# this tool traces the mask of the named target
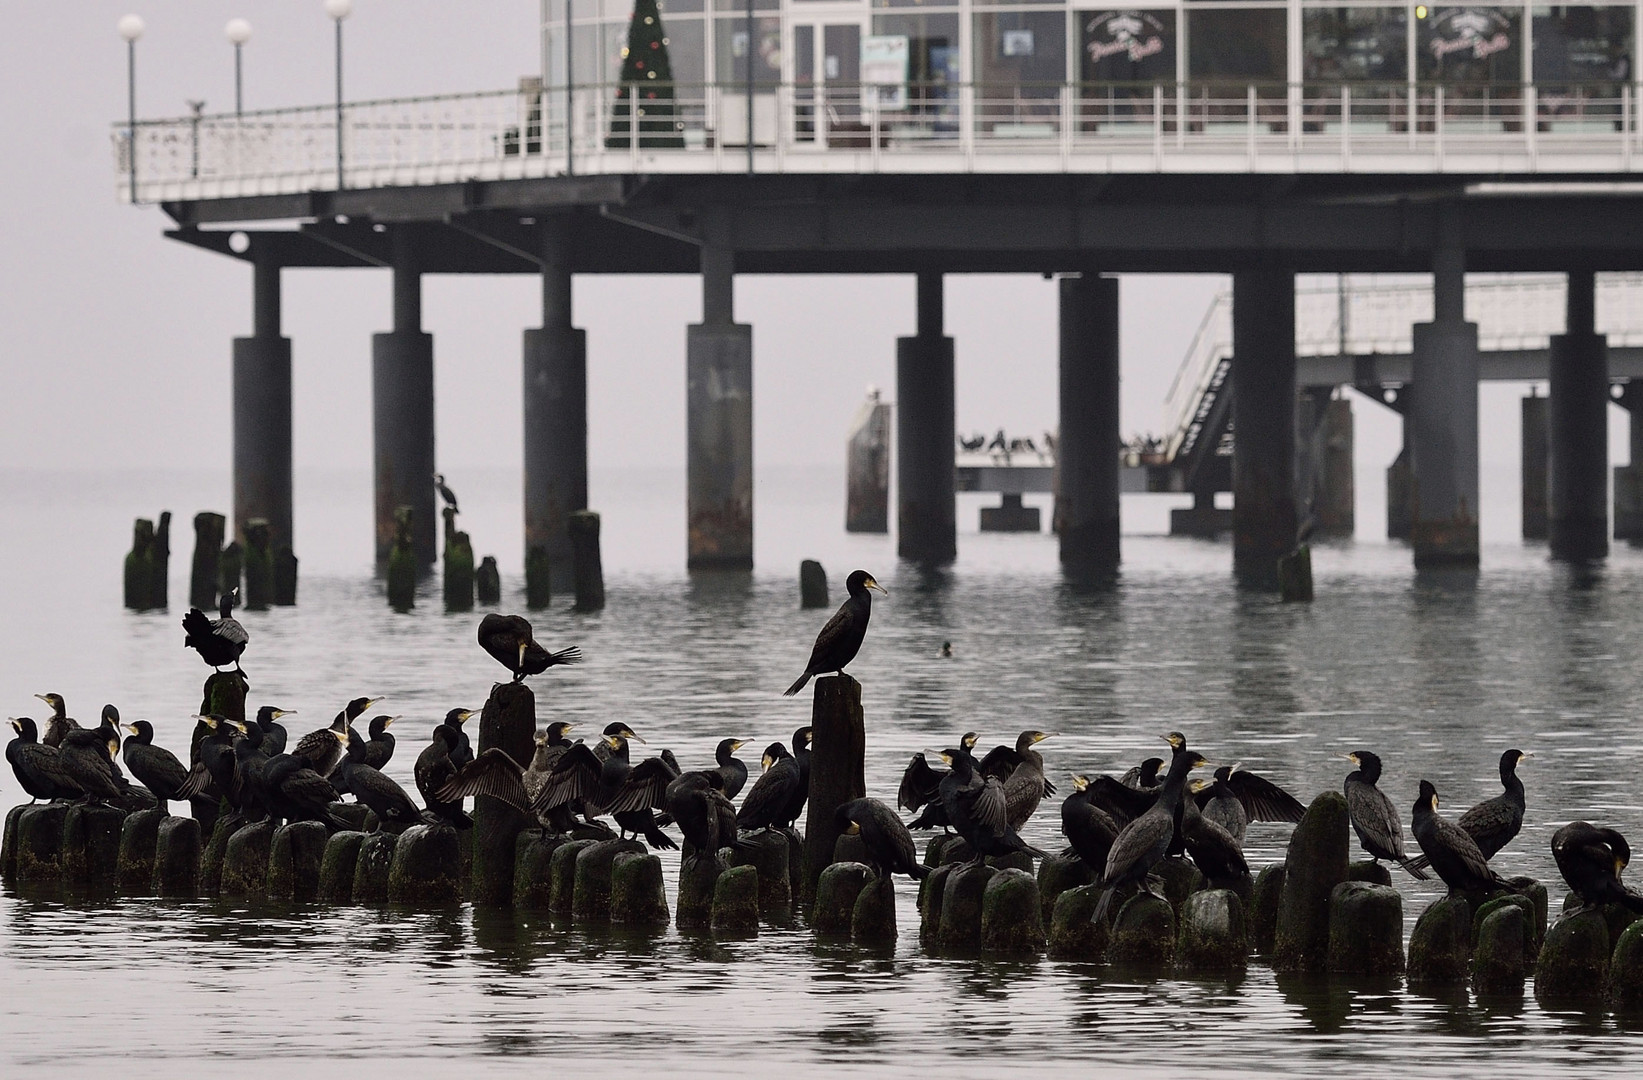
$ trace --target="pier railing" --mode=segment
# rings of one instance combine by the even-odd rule
[[[621,84],[517,90],[345,103],[339,154],[335,105],[141,121],[113,127],[121,198],[129,198],[131,155],[136,154],[137,201],[188,200],[335,189],[584,174],[789,172],[1200,172],[1629,173],[1643,148],[1637,114],[1637,88],[1629,84],[1537,85],[1203,83],[784,85],[756,87],[751,106],[743,85],[642,85],[637,116],[630,115]]]

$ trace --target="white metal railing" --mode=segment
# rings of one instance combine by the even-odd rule
[[[1619,83],[1558,87],[1400,84],[914,84],[883,87],[795,84],[754,87],[752,168],[767,172],[1025,171],[1158,172],[1162,171],[1596,173],[1630,171],[1640,145],[1634,86]],[[584,173],[747,171],[748,98],[742,85],[671,85],[672,99],[641,99],[638,125],[630,124],[616,84],[573,88],[526,89],[344,104],[340,164],[335,105],[137,122],[135,133],[137,199],[144,202],[327,190],[343,186],[409,185]],[[124,122],[114,127],[120,196],[129,198],[130,132]]]
[[[1430,282],[1366,282],[1347,277],[1334,286],[1297,288],[1295,338],[1298,356],[1406,354],[1412,350],[1412,326],[1433,318]],[[1480,351],[1544,349],[1566,326],[1566,278],[1560,274],[1510,275],[1468,275],[1465,292],[1466,319],[1478,325]],[[1166,457],[1172,459],[1185,437],[1198,406],[1219,365],[1232,351],[1232,297],[1224,290],[1212,300],[1174,378],[1165,402]],[[1603,273],[1596,278],[1596,329],[1614,346],[1643,346],[1643,273]]]

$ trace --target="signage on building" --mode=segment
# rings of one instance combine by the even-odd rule
[[[907,109],[907,84],[909,65],[909,38],[905,35],[875,35],[864,37],[861,42],[860,76],[862,84],[862,104],[864,108],[891,111]]]
[[[1451,56],[1463,61],[1483,60],[1511,48],[1513,23],[1504,11],[1490,8],[1452,8],[1439,10],[1432,21],[1427,44],[1434,58],[1440,62]]]
[[[1175,53],[1174,16],[1172,12],[1136,10],[1108,10],[1083,16],[1083,79],[1093,82],[1164,78],[1174,79]]]

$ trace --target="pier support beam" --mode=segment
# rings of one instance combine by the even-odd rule
[[[1294,548],[1296,537],[1295,477],[1297,388],[1296,380],[1294,276],[1289,270],[1264,267],[1235,271],[1233,278],[1233,356],[1231,372],[1234,440],[1233,493],[1234,573],[1241,585],[1268,590],[1278,589],[1277,560]]]
[[[435,464],[433,339],[421,330],[421,277],[410,232],[398,227],[393,234],[393,331],[373,335],[373,421],[376,561],[385,567],[396,533],[395,511],[398,506],[411,506],[413,545],[419,567],[431,567],[436,557]]]
[[[1643,545],[1643,414],[1643,381],[1630,380],[1624,384],[1615,402],[1628,412],[1630,464],[1613,468],[1614,498],[1613,536],[1617,540],[1624,540],[1634,547]]]
[[[1568,273],[1566,333],[1550,338],[1549,488],[1548,497],[1550,551],[1554,558],[1576,561],[1599,559],[1608,555],[1608,462],[1607,407],[1610,401],[1606,336],[1595,333],[1595,275],[1589,270]]]
[[[1477,566],[1479,559],[1478,500],[1478,326],[1464,320],[1464,253],[1457,208],[1447,207],[1439,220],[1440,243],[1433,260],[1434,321],[1413,326],[1413,383],[1417,389],[1409,415],[1413,484],[1411,537],[1416,567]]]
[[[1297,514],[1303,521],[1309,512],[1314,520],[1314,536],[1321,538],[1351,538],[1355,529],[1355,491],[1353,471],[1354,437],[1354,419],[1350,400],[1330,398],[1330,389],[1304,391],[1299,398],[1297,489],[1299,503]]]
[[[733,252],[706,245],[702,250],[703,322],[687,327],[687,402],[688,568],[750,570],[753,565],[752,327],[733,322]]]
[[[1549,534],[1548,496],[1549,492],[1548,469],[1549,460],[1548,445],[1548,399],[1533,392],[1521,400],[1521,470],[1520,474],[1521,496],[1521,537],[1526,540],[1545,541]]]
[[[542,225],[542,328],[524,330],[523,357],[524,483],[525,551],[541,547],[547,554],[552,592],[561,593],[574,589],[574,569],[568,523],[570,513],[588,507],[586,333],[572,326],[572,277],[564,223],[551,221]]]
[[[953,339],[944,335],[943,280],[939,272],[924,271],[917,274],[917,333],[897,340],[897,490],[898,556],[932,566],[951,563],[956,557],[955,394]]]
[[[1059,358],[1059,430],[1055,451],[1058,473],[1056,504],[1061,563],[1070,571],[1100,574],[1115,572],[1120,563],[1119,382],[1119,281],[1115,277],[1065,276],[1059,281],[1060,321]]]
[[[271,260],[258,258],[253,264],[254,315],[252,336],[233,340],[233,440],[234,536],[245,545],[247,521],[260,518],[269,522],[271,551],[293,544],[292,421],[291,341],[281,335],[281,267]]]

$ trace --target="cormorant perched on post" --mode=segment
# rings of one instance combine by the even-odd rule
[[[1460,817],[1456,824],[1471,836],[1485,859],[1490,859],[1509,843],[1521,830],[1526,809],[1525,788],[1515,771],[1519,763],[1532,755],[1516,749],[1509,749],[1502,753],[1499,764],[1499,773],[1504,789],[1503,793],[1473,806]],[[1424,855],[1413,860],[1411,864],[1424,869],[1431,864]]]
[[[1020,732],[1013,749],[1002,745],[989,752],[978,767],[983,776],[997,776],[1004,786],[1008,821],[1012,829],[1019,831],[1035,811],[1043,798],[1055,793],[1055,788],[1044,775],[1042,756],[1032,747],[1054,734],[1031,730]]]
[[[558,652],[549,652],[534,640],[531,624],[521,616],[491,613],[484,616],[477,630],[477,641],[487,653],[512,672],[514,682],[519,682],[528,676],[542,673],[552,666],[582,663],[583,657],[578,647],[572,646]]]
[[[66,716],[66,706],[62,696],[55,693],[33,695],[48,705],[52,710],[52,716],[48,718],[45,731],[40,740],[41,744],[54,748],[59,747],[65,735],[70,731],[80,728],[78,721]]]
[[[440,726],[447,728],[451,736],[451,759],[454,766],[459,769],[471,763],[475,758],[470,739],[463,727],[466,721],[476,714],[476,710],[464,708],[455,708],[448,711]]]
[[[1344,756],[1359,768],[1345,778],[1344,787],[1351,822],[1365,851],[1375,860],[1385,859],[1394,861],[1418,880],[1427,880],[1429,876],[1404,853],[1401,821],[1390,800],[1376,785],[1382,771],[1382,765],[1378,756],[1368,751],[1358,751]]]
[[[454,493],[446,484],[443,474],[435,473],[434,480],[436,489],[445,505],[454,513],[459,511],[457,499]]]
[[[578,742],[568,747],[553,767],[531,808],[541,816],[563,808],[579,813],[588,821],[605,814],[609,803],[630,773],[629,740],[641,741],[623,724],[608,725],[602,739],[607,755],[602,761],[587,744]]]
[[[282,754],[269,759],[261,767],[259,794],[272,815],[290,822],[310,820],[324,823],[332,830],[349,828],[348,822],[333,815],[329,807],[334,798],[334,791],[329,781],[307,766],[303,759],[293,754]],[[347,735],[334,733],[339,748]]]
[[[249,635],[241,624],[231,616],[240,592],[237,587],[221,595],[219,603],[219,618],[213,621],[197,608],[191,608],[181,621],[186,633],[184,645],[197,650],[206,664],[218,670],[231,663],[238,671],[240,658],[249,640]]]
[[[717,852],[726,846],[739,849],[748,845],[740,839],[740,830],[735,809],[723,792],[723,778],[717,769],[685,772],[666,786],[662,805],[678,825],[687,844],[685,860],[693,865],[700,858],[717,859]]]
[[[168,813],[168,802],[183,799],[179,793],[188,779],[188,772],[176,756],[164,748],[153,744],[153,728],[148,720],[139,720],[125,727],[132,737],[124,741],[122,757],[131,773],[155,798],[161,811]]]
[[[452,729],[442,724],[434,727],[430,744],[420,753],[414,768],[415,781],[427,810],[459,829],[472,828],[473,820],[463,811],[460,797],[454,800],[441,798],[438,793],[458,772],[450,756],[453,745]]]
[[[1091,920],[1098,922],[1103,919],[1114,892],[1119,885],[1135,884],[1151,894],[1146,875],[1165,857],[1176,831],[1175,816],[1182,802],[1189,772],[1208,763],[1200,754],[1183,749],[1174,755],[1165,779],[1152,806],[1121,829],[1110,847],[1107,862],[1099,882],[1104,889]]]
[[[1195,797],[1188,795],[1181,800],[1180,831],[1186,852],[1204,875],[1211,888],[1221,888],[1248,875],[1249,867],[1242,851],[1240,838],[1202,812]],[[1212,785],[1204,784],[1205,790]]]
[[[1413,807],[1412,831],[1432,868],[1453,893],[1505,889],[1511,887],[1488,866],[1487,860],[1469,834],[1437,814],[1439,799],[1435,786],[1425,779],[1420,781],[1419,796]]]
[[[735,752],[746,744],[747,740],[728,738],[720,741],[715,750],[715,758],[717,769],[724,781],[720,789],[727,799],[734,799],[746,785],[749,771],[745,763],[735,756]]]
[[[383,699],[355,698],[345,707],[328,726],[308,733],[299,740],[291,754],[303,760],[306,765],[323,778],[328,778],[341,761],[346,751],[352,724],[358,717]]]
[[[924,880],[933,868],[920,864],[912,837],[906,826],[890,808],[877,800],[862,798],[849,801],[838,807],[835,813],[835,823],[844,834],[860,836],[866,852],[867,861],[881,879],[897,872],[917,880]]]
[[[797,815],[790,810],[796,793],[802,790],[802,773],[799,761],[778,741],[766,748],[761,760],[764,771],[748,792],[737,815],[739,830],[746,831],[769,828],[785,828],[791,826]]]
[[[949,821],[973,853],[972,863],[978,863],[986,857],[1004,855],[1019,851],[1042,857],[1044,853],[1024,843],[1010,825],[1004,787],[996,777],[982,777],[971,754],[963,748],[952,748],[942,752],[943,761],[951,768],[940,784],[940,798]]]
[[[784,692],[784,696],[793,696],[807,684],[812,677],[832,672],[842,674],[844,668],[856,657],[864,638],[871,615],[870,589],[888,594],[867,571],[855,570],[846,579],[847,598],[817,636],[810,659],[802,676]]]
[[[1643,897],[1629,890],[1621,881],[1621,874],[1629,862],[1630,850],[1625,838],[1616,830],[1596,826],[1584,821],[1575,821],[1558,829],[1551,841],[1552,853],[1563,878],[1582,903],[1581,907],[1565,912],[1563,917],[1611,903],[1619,903],[1635,914],[1643,914]]]
[[[660,829],[654,812],[655,808],[664,805],[666,788],[682,774],[671,750],[663,749],[658,756],[644,760],[630,768],[619,786],[606,802],[604,810],[613,817],[622,833],[633,833],[636,838],[642,835],[651,848],[661,850],[675,850],[678,845]]]
[[[207,732],[195,745],[195,761],[186,784],[179,790],[178,799],[185,799],[204,794],[210,794],[227,800],[234,810],[242,809],[239,792],[235,781],[235,758],[234,741],[238,731],[249,731],[236,721],[218,714],[209,714],[190,717],[207,728]]]
[[[1071,847],[1091,873],[1098,876],[1104,873],[1111,846],[1121,828],[1109,814],[1091,801],[1090,782],[1084,775],[1073,775],[1074,791],[1061,804],[1061,828]]]
[[[118,799],[124,791],[112,772],[112,757],[106,740],[99,731],[81,728],[68,732],[58,750],[60,762],[65,773],[85,794],[85,802],[96,802]]]
[[[1205,818],[1221,826],[1242,845],[1248,821],[1277,821],[1297,823],[1303,818],[1305,809],[1299,801],[1281,788],[1257,774],[1242,770],[1239,764],[1219,767],[1214,774],[1214,781],[1196,793],[1195,800]]]
[[[286,710],[271,706],[263,706],[257,710],[255,718],[256,725],[262,734],[262,751],[272,757],[285,751],[288,740],[288,733],[285,727],[277,722],[281,717],[295,715],[295,710]]]
[[[1121,784],[1135,790],[1154,791],[1163,783],[1159,773],[1165,764],[1164,759],[1152,757],[1144,760],[1141,764],[1126,771],[1120,779]]]
[[[485,795],[505,802],[524,813],[534,815],[543,830],[565,834],[575,825],[574,816],[564,807],[545,813],[537,813],[534,804],[543,791],[550,773],[572,744],[565,736],[574,726],[564,722],[556,722],[534,737],[535,749],[528,767],[523,768],[502,749],[493,746],[457,772],[435,792],[441,802],[461,805],[462,799],[471,796]]]
[[[21,786],[31,797],[31,801],[78,797],[84,793],[62,766],[59,749],[39,742],[35,721],[28,717],[19,717],[9,721],[17,736],[7,744],[6,756]]]
[[[941,828],[950,831],[950,826],[941,807],[939,795],[939,783],[949,772],[945,769],[936,769],[928,764],[923,751],[914,754],[904,772],[898,791],[897,808],[914,811],[924,808],[924,812],[910,825],[910,829]],[[980,738],[974,731],[962,734],[960,745],[966,752],[971,752]]]
[[[790,828],[804,812],[809,793],[812,762],[812,751],[811,747],[812,729],[808,725],[795,730],[792,737],[792,756],[798,762],[800,773],[799,786],[790,792],[787,806],[783,812]]]
[[[382,824],[404,826],[425,822],[432,823],[441,820],[436,814],[418,809],[401,786],[369,763],[368,756],[369,743],[362,739],[350,744],[344,761],[337,771],[346,771],[350,791],[360,803],[375,813],[379,821],[379,829]]]
[[[365,761],[372,769],[382,770],[391,759],[395,748],[395,736],[387,730],[400,716],[378,715],[371,720],[368,728],[370,739],[366,742]]]

